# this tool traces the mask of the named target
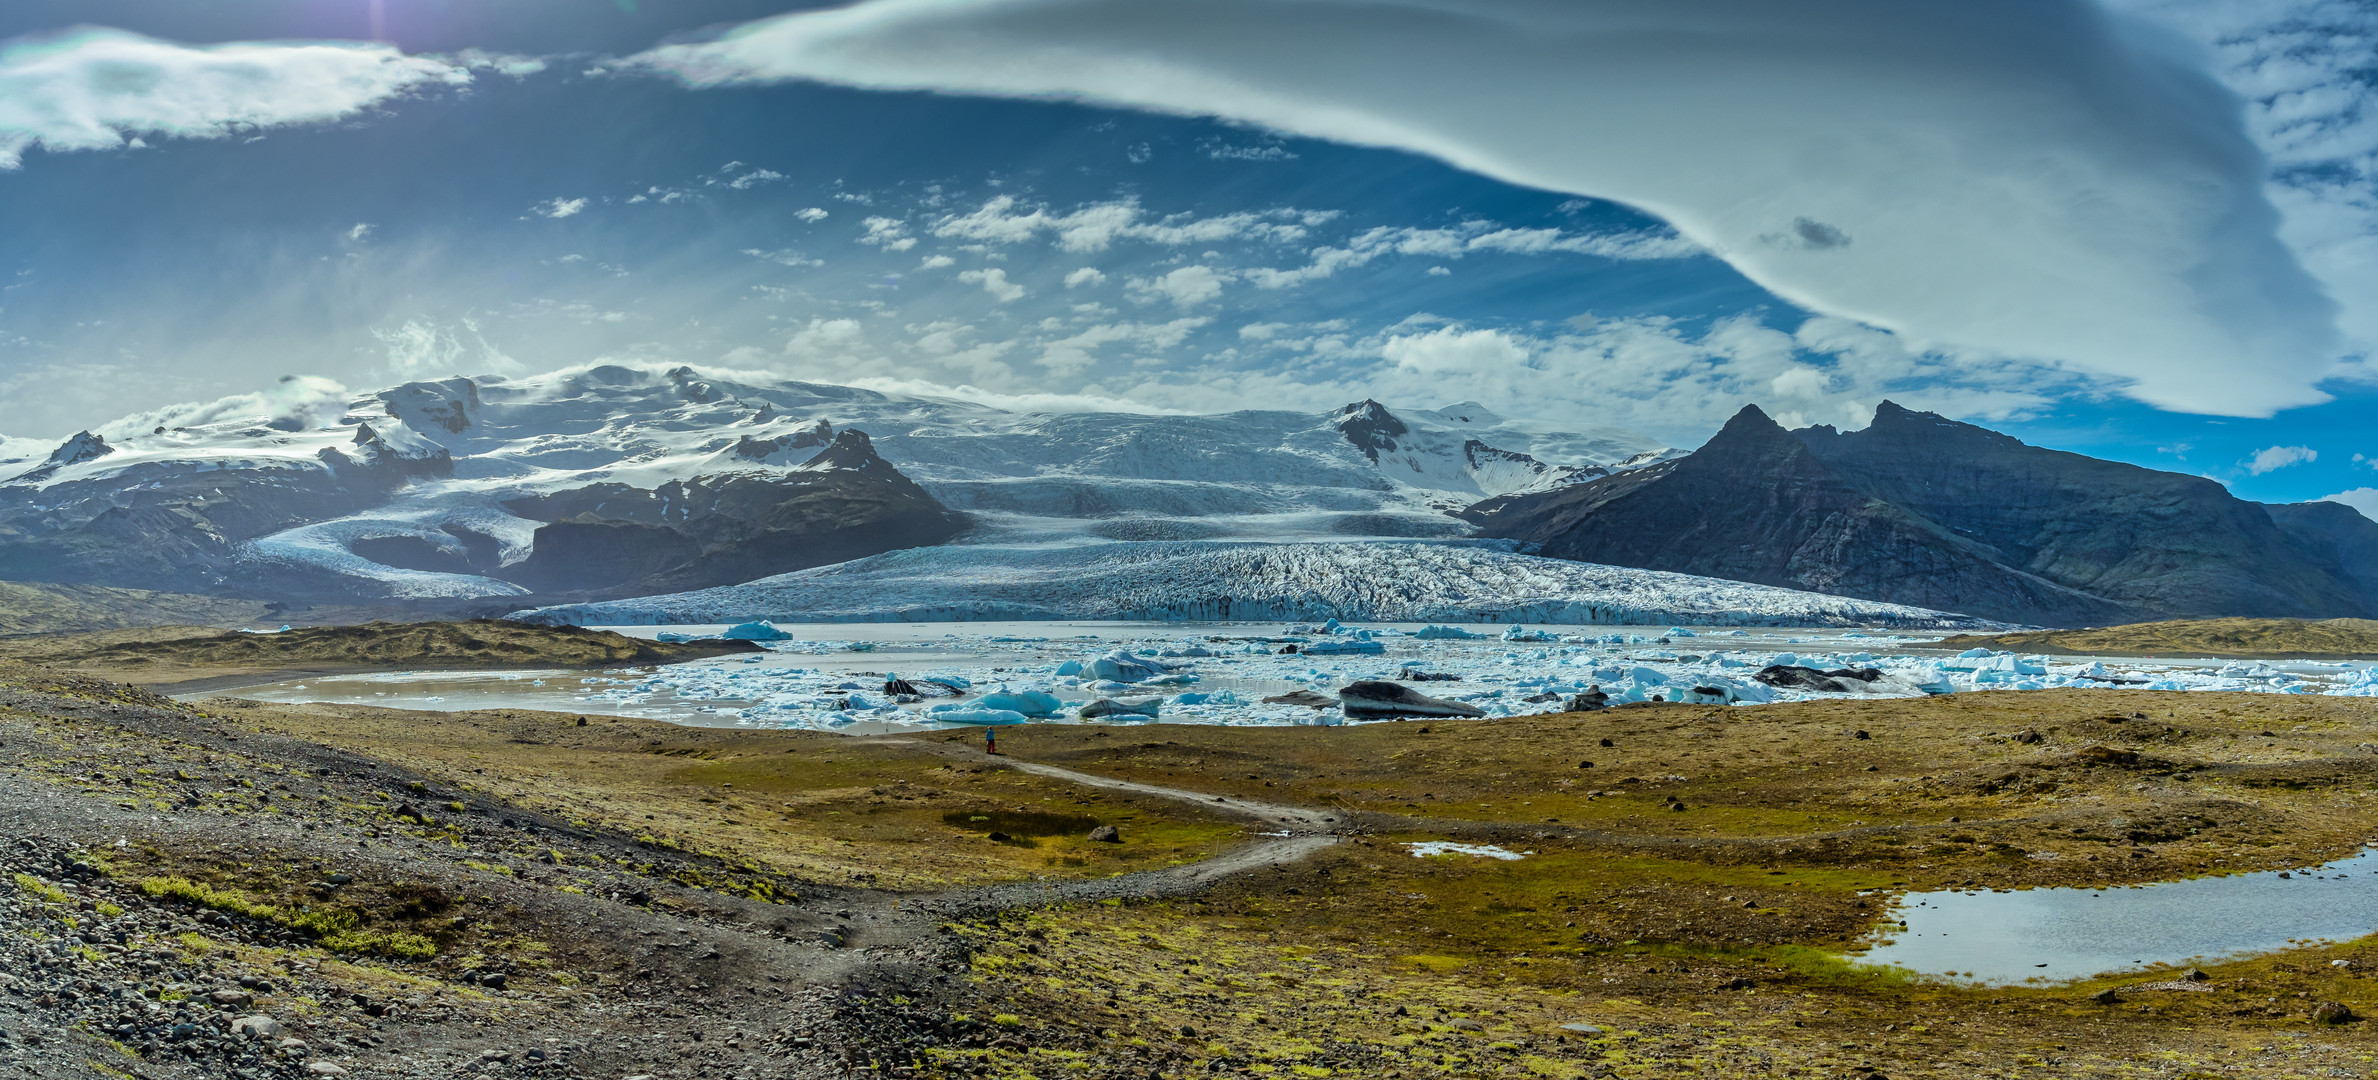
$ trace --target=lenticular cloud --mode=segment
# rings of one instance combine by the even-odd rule
[[[874,88],[1068,99],[1253,122],[1299,135],[1416,151],[1513,183],[1622,201],[1656,214],[1775,293],[1817,311],[1865,320],[1941,350],[2045,359],[2125,380],[2137,398],[2178,410],[2253,415],[2312,401],[2337,349],[2336,308],[2276,237],[2277,216],[2263,194],[2265,162],[2244,131],[2240,105],[2174,40],[2080,0],[1208,0],[868,0],[846,9],[791,14],[742,26],[712,41],[657,47],[638,60],[697,86],[803,79]]]
[[[95,29],[40,39],[22,39],[0,45],[0,169],[18,169],[27,150],[37,145],[54,152],[115,148],[139,136],[219,137],[241,130],[338,119],[424,85],[468,83],[468,69],[436,59],[408,56],[390,46],[331,42],[269,42],[187,46],[120,31]]]

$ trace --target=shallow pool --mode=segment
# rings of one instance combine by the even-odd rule
[[[1888,927],[1861,959],[1864,963],[1902,968],[1929,977],[2000,985],[2063,981],[2282,950],[2301,944],[2354,939],[2378,932],[2378,849],[2312,869],[2242,874],[2136,886],[2093,889],[1973,890],[1907,894],[1889,916],[1906,921],[1906,928]]]

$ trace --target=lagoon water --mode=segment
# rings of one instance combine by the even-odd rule
[[[2349,940],[2378,932],[2378,849],[2320,867],[2097,889],[1976,890],[1907,894],[1893,912],[1908,928],[1888,930],[1860,959],[1865,963],[1903,968],[1930,977],[2002,985],[2057,982],[2280,950],[2308,942]]]
[[[1467,702],[1493,717],[1556,711],[1569,695],[1598,685],[1614,704],[1662,697],[1749,703],[1829,695],[1825,692],[1764,686],[1752,676],[1768,664],[1879,670],[1883,677],[1859,693],[1904,697],[1977,689],[2132,686],[2298,693],[2378,693],[2378,678],[2352,664],[2225,664],[2224,660],[2134,661],[1960,654],[1922,647],[1930,633],[1843,629],[1620,626],[1523,628],[1490,623],[1424,631],[1415,623],[1329,629],[1272,623],[1114,622],[1074,621],[785,625],[764,652],[666,666],[601,671],[400,672],[290,680],[237,690],[243,696],[285,702],[325,702],[439,710],[515,708],[637,716],[683,724],[808,729],[855,733],[940,727],[925,711],[949,699],[899,703],[883,696],[887,677],[939,680],[977,692],[1000,688],[1043,691],[1065,703],[1055,723],[1098,696],[1159,701],[1164,722],[1261,726],[1339,723],[1336,711],[1263,703],[1265,698],[1305,689],[1329,698],[1350,680],[1399,679],[1408,667],[1459,678],[1425,685],[1428,694]],[[1131,687],[1062,674],[1068,661],[1085,663],[1121,648],[1177,668],[1166,677]],[[723,626],[608,627],[632,636],[716,634]]]

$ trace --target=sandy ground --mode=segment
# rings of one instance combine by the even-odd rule
[[[89,1076],[93,1060],[133,1075],[295,1075],[315,1061],[358,1075],[797,1076],[2345,1076],[2378,1069],[2364,1022],[2315,1023],[2321,1004],[2378,1014],[2371,944],[2321,945],[2210,968],[2201,982],[2159,973],[2041,990],[1918,982],[1839,961],[1898,889],[2133,883],[2201,873],[2299,866],[2352,852],[2377,832],[2378,701],[2257,695],[2042,691],[1728,709],[1666,705],[1560,717],[1285,729],[1096,725],[1010,728],[991,759],[973,738],[711,730],[533,712],[424,713],[211,700],[189,707],[81,676],[16,666],[0,696],[0,810],[15,887],[0,935],[23,959],[0,989],[1,1075]],[[1406,842],[1501,844],[1530,858],[1413,857]],[[208,1032],[244,1015],[270,1015],[306,1045]]]

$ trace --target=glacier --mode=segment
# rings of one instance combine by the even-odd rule
[[[968,544],[904,550],[719,588],[609,602],[535,607],[508,616],[522,621],[582,625],[665,625],[770,620],[781,623],[1019,620],[1317,620],[1584,625],[1843,626],[1938,629],[1988,628],[2000,625],[1958,614],[1680,574],[1526,556],[1502,541],[1341,541],[1337,542],[1157,541],[1038,545]]]

